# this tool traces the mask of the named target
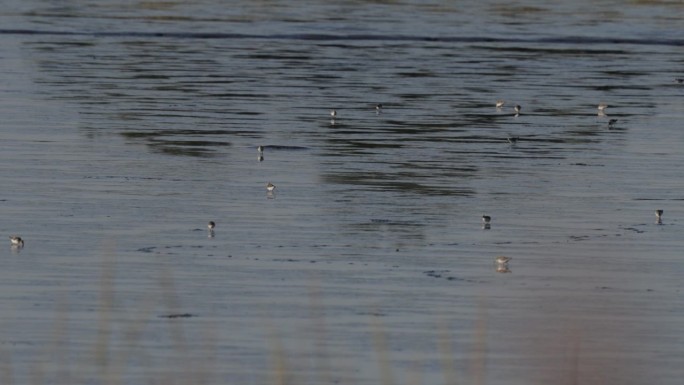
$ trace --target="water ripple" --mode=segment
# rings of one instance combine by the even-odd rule
[[[242,39],[279,40],[328,41],[372,41],[417,42],[470,43],[534,43],[580,45],[647,45],[684,46],[684,39],[629,38],[568,36],[564,37],[550,37],[522,38],[487,36],[431,36],[409,35],[357,34],[342,35],[338,34],[251,34],[229,33],[183,32],[102,31],[89,32],[83,31],[69,31],[26,29],[0,29],[0,35],[37,35],[60,36],[113,37],[130,37],[159,39],[163,38],[182,39],[200,39],[204,40],[213,39],[233,40]],[[524,48],[528,50],[532,48]]]

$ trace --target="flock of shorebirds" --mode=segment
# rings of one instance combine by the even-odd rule
[[[512,258],[505,256],[497,256],[495,259],[496,271],[502,273],[510,272],[508,265]],[[487,230],[491,229],[491,224],[492,218],[488,215],[482,215],[483,229]],[[608,107],[607,103],[601,103],[597,105],[598,116],[606,116],[605,112]],[[654,212],[657,219],[656,224],[662,224],[663,210],[659,209]],[[338,115],[337,109],[333,109],[329,112],[331,119],[331,125],[335,125],[335,121]],[[269,182],[266,186],[267,192],[271,198],[276,187],[273,183]],[[211,221],[207,225],[209,232],[209,237],[214,237],[215,222]],[[259,156],[259,161],[263,161],[263,154],[266,147],[259,145],[257,149]],[[497,110],[501,110],[504,106],[506,102],[503,100],[497,100],[495,106]],[[520,105],[516,104],[513,108],[516,117],[520,115],[522,108]],[[508,136],[507,141],[512,144],[518,143],[518,137]],[[616,119],[610,119],[608,123],[609,130],[614,127],[618,120]],[[381,114],[383,107],[382,103],[375,106],[376,113]],[[674,79],[679,83],[683,83],[684,79]]]
[[[512,258],[505,256],[497,256],[495,259],[496,271],[500,273],[509,273],[510,271],[508,264]],[[17,249],[24,247],[24,240],[19,236],[13,235],[9,237],[12,248]],[[483,229],[490,230],[492,218],[488,215],[482,215]],[[213,238],[216,225],[215,221],[208,221],[207,227],[209,234],[209,238]],[[655,210],[656,224],[662,224],[662,219],[664,211],[659,209]],[[270,183],[266,186],[270,193],[276,187]]]
[[[495,259],[496,271],[503,273],[510,272],[508,264],[512,257],[498,256]],[[482,215],[483,229],[487,230],[491,229],[491,224],[492,218],[488,215]],[[607,103],[601,103],[597,106],[598,116],[606,116],[605,112],[608,107]],[[659,209],[654,212],[657,219],[656,224],[662,224],[663,210]],[[337,109],[333,109],[329,112],[331,119],[331,125],[335,125],[335,121],[338,115]],[[207,225],[209,232],[209,237],[214,237],[215,222],[211,221]],[[267,192],[271,197],[276,187],[273,183],[269,182],[266,186]],[[259,160],[263,161],[263,153],[266,147],[259,145],[257,149],[259,156]],[[501,110],[504,106],[506,102],[503,100],[497,100],[495,106],[497,110]],[[513,108],[516,117],[520,115],[522,108],[520,105],[516,104]],[[513,145],[518,141],[518,137],[509,136],[506,140]],[[610,119],[608,123],[609,130],[614,127],[618,120],[616,119]],[[383,104],[376,104],[375,109],[377,114],[382,113]],[[684,79],[674,79],[679,83],[684,83]],[[23,245],[23,240],[21,244]]]
[[[606,116],[605,112],[608,107],[607,103],[600,103],[597,107],[598,112],[598,116]],[[500,111],[506,103],[504,100],[497,100],[495,105],[496,109]],[[609,119],[608,124],[608,129],[614,129],[618,121],[617,119]],[[516,104],[513,108],[514,112],[515,112],[514,116],[517,117],[519,116],[522,108],[520,105]],[[517,143],[519,137],[507,136],[507,141],[512,144]]]
[[[606,116],[605,112],[608,107],[607,103],[598,103],[597,109],[598,111],[598,116]],[[331,109],[329,113],[330,117],[330,124],[335,126],[338,115],[337,109]],[[500,111],[506,103],[506,101],[501,99],[496,101],[495,105],[496,109]],[[263,155],[265,147],[261,145],[257,147],[259,161],[263,161]],[[618,121],[619,120],[613,118],[608,120],[608,129],[614,129]],[[521,105],[517,104],[513,107],[514,115],[517,118],[520,114],[522,109]],[[507,141],[511,144],[516,144],[520,137],[512,136],[508,136]],[[271,194],[275,191],[276,186],[269,182],[266,187],[267,191]],[[383,112],[383,104],[375,104],[375,110],[378,115]],[[684,78],[676,78],[675,82],[682,84],[684,83]]]
[[[500,273],[507,273],[511,272],[509,268],[508,263],[513,258],[505,256],[497,256],[495,259],[496,271]],[[487,229],[487,230],[491,228],[491,222],[492,218],[488,215],[483,215],[482,218],[483,225],[483,229]],[[656,224],[661,225],[664,211],[661,209],[657,209],[655,212],[656,220]]]
[[[495,260],[496,268],[497,272],[509,272],[508,263],[512,258],[504,256],[498,256]],[[24,240],[19,236],[13,235],[9,237],[12,249],[24,248]],[[488,230],[491,228],[491,216],[487,215],[482,215],[483,229]],[[607,103],[601,103],[597,105],[598,116],[606,116],[605,112],[608,107]],[[269,182],[266,186],[268,196],[272,198],[276,187],[273,183]],[[656,224],[662,224],[663,209],[659,209],[655,211],[656,220]],[[214,237],[214,229],[216,225],[214,221],[210,221],[207,226],[209,233],[209,237]],[[337,109],[330,109],[331,125],[335,125],[335,121],[338,115]],[[257,149],[259,156],[259,161],[263,161],[264,146],[260,145]],[[501,110],[504,106],[506,102],[503,100],[497,100],[495,106],[497,110]],[[516,104],[513,108],[516,117],[519,116],[522,109],[520,105]],[[609,119],[607,128],[612,129],[618,121],[617,119]],[[518,143],[518,137],[508,136],[507,141],[512,144]],[[382,113],[383,108],[383,104],[376,104],[375,109],[377,114]],[[684,78],[676,78],[675,82],[679,84],[684,84]]]

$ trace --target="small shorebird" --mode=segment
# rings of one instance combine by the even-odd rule
[[[337,115],[337,111],[334,109],[333,108],[330,112],[330,115],[332,119],[335,119]]]
[[[503,100],[497,100],[495,105],[497,109],[501,109],[505,104],[505,101]]]
[[[497,258],[496,256],[495,262],[500,265],[503,265],[508,263],[512,258],[504,256],[498,256]]]
[[[675,82],[679,84],[684,84],[684,78],[675,78]]]
[[[491,222],[491,217],[487,215],[483,215],[482,218],[483,223],[488,224]]]
[[[273,192],[275,189],[277,187],[273,184],[269,182],[266,186],[267,191],[269,192]]]
[[[605,110],[608,106],[606,103],[600,103],[597,108],[600,112],[604,112]]]
[[[507,141],[511,144],[516,144],[519,139],[519,137],[508,136],[507,139]]]
[[[213,230],[215,227],[215,222],[213,221],[209,221],[207,227],[209,231],[213,231]]]
[[[18,236],[10,236],[9,238],[12,246],[15,247],[22,247],[24,246],[24,242],[22,238]]]
[[[662,223],[662,219],[663,211],[662,209],[659,209],[655,211],[655,215],[657,219],[657,223]]]
[[[376,104],[375,109],[378,114],[382,112],[383,105],[381,104]]]
[[[518,116],[519,115],[521,110],[521,106],[520,105],[516,105],[514,108],[515,114],[516,112],[515,116]]]
[[[257,150],[259,154],[263,153],[264,149],[264,146],[261,145],[257,147]]]
[[[618,121],[617,119],[610,119],[608,123],[608,125],[609,129],[614,127],[615,125]]]

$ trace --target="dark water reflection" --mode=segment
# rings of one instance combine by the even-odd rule
[[[21,232],[27,247],[6,253],[1,306],[11,309],[0,339],[0,352],[10,352],[17,384],[27,381],[37,354],[50,352],[54,329],[68,338],[57,338],[75,357],[91,357],[97,335],[110,329],[110,351],[137,357],[120,375],[124,382],[151,382],[150,367],[173,379],[190,372],[214,376],[203,383],[376,383],[389,374],[423,383],[581,383],[636,384],[657,374],[661,384],[681,382],[681,237],[683,88],[672,80],[682,72],[681,4],[674,2],[590,2],[440,4],[352,1],[336,4],[310,1],[297,5],[258,1],[225,5],[208,0],[197,2],[130,2],[123,5],[82,2],[77,6],[12,1],[0,14],[5,66],[0,109],[4,122],[2,223],[5,233]],[[95,383],[78,369],[63,383]],[[183,366],[163,359],[174,352],[185,353]],[[213,359],[218,363],[194,372],[187,367]],[[504,269],[494,263],[498,255],[513,257]],[[663,224],[655,224],[654,209],[665,209]],[[271,361],[273,355],[287,357],[287,366]],[[491,215],[492,223],[483,230],[482,215]],[[209,219],[218,223],[212,234],[205,229]],[[608,103],[605,116],[597,113],[600,102]],[[502,110],[494,108],[497,99],[507,100]],[[331,123],[329,110],[339,111]]]

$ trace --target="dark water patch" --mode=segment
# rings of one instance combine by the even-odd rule
[[[467,188],[461,188],[454,186],[446,186],[442,187],[432,186],[416,182],[406,181],[402,181],[402,176],[395,174],[376,172],[358,172],[342,173],[326,174],[322,176],[326,183],[332,183],[357,186],[364,186],[373,190],[380,190],[409,193],[421,195],[436,196],[450,196],[454,195],[465,196],[473,195],[474,191]]]
[[[405,93],[403,94],[399,94],[395,96],[402,99],[413,101],[415,100],[432,99],[435,95],[431,93]]]
[[[639,201],[684,201],[684,198],[635,198],[632,200]]]
[[[592,126],[585,129],[574,129],[566,130],[567,133],[574,136],[587,137],[599,137],[604,132],[596,129],[596,126]],[[600,138],[598,138],[593,140],[589,139],[584,139],[587,140],[583,143],[596,143],[600,142]]]
[[[264,148],[265,151],[271,150],[280,151],[302,151],[309,150],[309,147],[301,146],[297,146],[277,145],[265,145]]]
[[[564,137],[546,137],[530,136],[526,136],[519,138],[518,142],[522,141],[537,144],[586,144],[595,143],[598,141],[586,138]]]
[[[162,144],[156,143],[146,143],[151,148],[153,152],[159,153],[167,155],[178,156],[182,156],[202,158],[208,158],[212,157],[216,155],[214,151],[208,149],[202,148],[189,147],[175,146],[170,146]]]
[[[372,224],[382,225],[395,226],[423,226],[421,225],[413,222],[405,221],[401,221],[386,219],[374,218],[370,220],[371,225]],[[362,224],[360,225],[364,225],[366,224]]]
[[[233,145],[229,142],[212,141],[192,140],[156,140],[149,144],[151,145],[172,146],[197,147],[226,147]]]
[[[466,282],[471,283],[476,283],[481,282],[476,280],[457,277],[449,274],[451,270],[427,270],[422,273],[428,277],[440,279],[444,279],[448,281]]]
[[[477,123],[488,123],[496,121],[500,121],[503,119],[509,118],[514,116],[514,112],[511,110],[510,112],[506,111],[496,114],[488,113],[467,113],[459,114],[459,118],[467,120],[468,122]],[[479,108],[483,109],[489,107],[488,106],[472,107],[475,108]]]
[[[300,259],[290,258],[274,258],[276,259],[272,259],[272,261],[277,262],[286,262],[290,263],[295,262],[310,262],[309,260],[305,261]]]
[[[287,60],[310,61],[313,57],[299,54],[295,55],[291,55],[286,51],[279,51],[278,55],[274,54],[256,53],[245,55],[237,55],[234,57],[241,59],[271,60]]]
[[[118,179],[126,181],[136,180],[149,181],[174,181],[178,182],[180,181],[184,181],[184,179],[172,178],[148,177],[131,176],[113,175],[91,175],[87,176],[83,176],[83,179]]]
[[[160,318],[175,319],[179,319],[196,317],[197,315],[189,313],[176,313],[172,314],[168,314],[162,315],[157,316]]]
[[[600,49],[602,48],[590,49],[585,47],[579,48],[570,48],[566,49],[560,48],[556,48],[522,47],[513,47],[497,45],[471,45],[469,48],[476,50],[495,52],[511,52],[534,53],[540,53],[553,55],[588,56],[599,55],[597,56],[610,55],[626,55],[630,53],[629,51],[612,48],[608,49]],[[509,75],[518,71],[519,71],[519,66],[509,65],[495,67],[504,75]],[[582,44],[579,42],[569,43],[567,44]]]
[[[493,51],[522,53],[538,55],[551,56],[555,55],[564,56],[595,55],[626,55],[630,52],[621,50],[606,50],[600,49],[592,50],[584,48],[570,48],[566,49],[562,48],[537,47],[521,46],[497,46],[495,47],[483,47],[480,49],[487,49]]]
[[[355,314],[361,316],[380,317],[385,317],[389,314],[385,313],[379,312],[358,312]]]
[[[634,227],[626,227],[622,229],[628,231],[630,231],[639,234],[643,233],[646,231],[638,229]]]
[[[315,80],[325,80],[323,81],[335,80],[343,78],[343,76],[341,75],[332,74],[328,73],[322,74],[321,73],[308,75],[307,74],[306,79]]]
[[[267,100],[272,95],[266,94],[247,93],[229,92],[221,92],[219,93],[212,94],[212,97],[219,99],[227,99],[248,100],[256,100],[260,101]],[[261,113],[256,112],[244,111],[240,111],[244,114],[258,115]]]
[[[391,221],[388,219],[371,219],[371,223],[384,224],[389,224]]]
[[[395,181],[393,182],[378,182],[369,184],[370,186],[377,187],[384,190],[398,191],[403,192],[408,192],[421,195],[438,196],[465,196],[474,195],[474,191],[470,189],[453,187],[454,188],[446,187],[438,187],[412,182],[405,182]]]
[[[220,147],[228,147],[232,146],[232,142],[219,140],[181,139],[177,137],[206,137],[219,136],[223,137],[228,136],[256,136],[257,132],[246,130],[235,130],[231,131],[225,130],[207,130],[166,129],[162,130],[156,130],[124,131],[119,134],[127,138],[144,140],[145,144],[155,148],[164,147],[189,148],[191,152],[198,151],[215,151],[211,148]]]
[[[360,149],[398,149],[404,147],[404,144],[392,143],[374,142],[355,140],[348,140],[344,141],[348,146]]]
[[[146,74],[138,72],[130,76],[129,79],[134,80],[167,80],[171,78],[170,76],[166,75],[151,73]],[[124,94],[121,95],[124,96]]]
[[[423,70],[421,71],[414,71],[398,72],[397,75],[401,77],[414,78],[426,78],[437,77],[437,74],[431,71]],[[405,97],[411,99],[410,95]]]
[[[384,121],[384,122],[393,127],[384,127],[380,130],[383,132],[410,133],[416,133],[435,132],[449,130],[453,125],[449,123],[442,122],[432,123],[422,121],[418,123],[410,121],[404,121],[388,119]]]
[[[360,132],[366,132],[366,128],[356,128],[352,125],[341,123],[335,122],[334,124],[330,123],[326,124],[322,124],[319,126],[323,128],[328,127],[334,129],[334,135],[347,135],[351,136],[359,133]]]
[[[582,241],[590,239],[591,237],[587,235],[573,235],[569,236],[569,238],[574,241]]]
[[[130,138],[145,138],[165,136],[203,136],[226,135],[233,135],[241,132],[240,131],[222,130],[201,130],[179,129],[165,129],[161,130],[130,131],[124,131],[120,133],[122,136]]]
[[[451,271],[449,270],[429,270],[422,273],[426,275],[426,276],[434,278],[443,278],[441,277],[445,274],[447,274]]]
[[[439,175],[459,176],[461,177],[475,175],[480,169],[480,167],[475,165],[445,165],[441,162],[431,162],[426,161],[422,162],[398,163],[395,165],[408,169],[422,170],[439,173]]]
[[[651,73],[643,72],[645,71],[622,70],[605,70],[600,72],[608,76],[609,77],[631,77],[651,75]]]
[[[503,135],[499,136],[467,135],[463,135],[461,136],[452,137],[446,138],[434,138],[428,141],[434,141],[452,143],[475,144],[480,144],[484,143],[487,144],[504,143],[508,143],[507,136]],[[462,153],[468,153],[468,151],[464,151],[461,149],[455,149],[451,151]],[[478,153],[476,150],[471,153]],[[518,141],[522,140],[522,138],[519,138]]]
[[[219,147],[227,147],[232,145],[232,142],[185,139],[165,139],[163,138],[185,136],[196,137],[238,135],[248,133],[247,131],[240,132],[224,130],[165,129],[161,130],[127,131],[119,132],[123,137],[134,139],[145,139],[147,145],[155,152],[171,155],[176,155],[196,157],[212,157],[216,151],[212,148]]]
[[[230,33],[187,32],[139,31],[68,31],[28,29],[0,29],[0,35],[35,35],[58,36],[72,36],[96,38],[111,37],[156,39],[190,39],[211,40],[215,39],[232,40],[243,39],[266,40],[338,41],[350,41],[354,42],[371,41],[435,42],[453,43],[540,43],[578,45],[602,44],[619,45],[649,45],[684,46],[684,39],[628,38],[600,37],[568,36],[537,38],[533,37],[527,38],[484,36],[442,36],[367,34],[318,34],[314,33],[306,34],[252,34]],[[354,45],[336,44],[327,44],[326,47],[345,48],[360,48]],[[582,54],[585,50],[579,50],[573,55]]]
[[[647,91],[651,91],[653,88],[646,86],[630,85],[624,84],[617,85],[597,85],[587,86],[583,88],[599,91],[607,91],[624,90]]]

